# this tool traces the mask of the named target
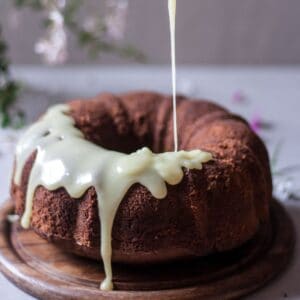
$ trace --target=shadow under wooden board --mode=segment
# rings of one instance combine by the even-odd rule
[[[69,254],[42,239],[31,230],[22,230],[18,224],[9,222],[6,217],[13,212],[13,204],[9,201],[0,209],[0,261],[2,273],[17,286],[32,295],[41,299],[90,299],[231,299],[238,298],[250,293],[263,286],[281,272],[287,264],[292,256],[295,239],[293,224],[284,209],[277,201],[273,201],[271,207],[271,223],[261,228],[254,238],[241,247],[229,252],[187,262],[175,262],[163,265],[134,267],[125,265],[113,265],[115,291],[109,292],[99,291],[99,284],[104,276],[103,268],[99,263]]]

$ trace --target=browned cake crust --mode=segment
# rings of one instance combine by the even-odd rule
[[[272,190],[271,177],[268,156],[264,144],[243,119],[228,112],[219,106],[208,101],[194,101],[179,97],[178,110],[179,140],[180,150],[202,149],[212,153],[215,159],[205,164],[202,170],[185,170],[185,176],[180,184],[168,187],[168,196],[162,200],[155,199],[146,188],[138,184],[131,187],[124,198],[117,212],[112,232],[113,260],[129,263],[157,262],[180,258],[189,258],[227,250],[237,247],[251,238],[257,231],[261,223],[268,221],[269,215],[269,206]],[[84,134],[87,139],[106,148],[129,153],[147,145],[155,152],[172,151],[173,147],[172,108],[170,98],[156,93],[136,92],[120,95],[102,94],[90,100],[77,100],[70,102],[72,116],[75,120],[77,126]],[[38,234],[50,241],[55,242],[69,250],[81,255],[99,259],[100,230],[95,189],[91,187],[80,199],[72,199],[63,188],[51,192],[40,185],[35,192],[31,226]],[[28,179],[35,157],[34,152],[26,164],[22,175],[21,186],[12,185],[11,194],[16,206],[16,212],[21,215],[24,210],[25,197]]]

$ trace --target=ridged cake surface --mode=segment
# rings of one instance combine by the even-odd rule
[[[173,186],[169,185],[167,197],[161,200],[154,198],[146,188],[139,184],[133,185],[126,194],[119,207],[114,222],[112,234],[113,261],[129,263],[147,263],[166,261],[174,259],[197,257],[238,247],[253,237],[261,224],[269,220],[269,204],[272,192],[271,176],[268,156],[265,146],[259,137],[251,131],[246,121],[209,101],[194,100],[178,97],[178,121],[179,149],[189,150],[198,149],[210,152],[214,159],[203,165],[203,170],[184,170],[184,179],[178,184]],[[173,151],[172,103],[170,97],[150,92],[133,92],[119,95],[102,94],[92,99],[84,100],[80,99],[69,102],[71,115],[75,121],[75,126],[82,131],[86,139],[108,149],[126,153],[130,153],[146,145],[154,152]],[[31,227],[41,236],[62,246],[66,249],[83,256],[100,259],[100,226],[95,189],[91,186],[80,199],[72,199],[63,187],[51,192],[41,185],[35,191],[31,221]],[[36,154],[32,153],[26,163],[22,173],[21,184],[18,186],[12,183],[11,194],[18,214],[23,214],[28,180]]]

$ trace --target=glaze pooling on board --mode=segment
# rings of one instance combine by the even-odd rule
[[[70,109],[68,105],[56,105],[48,110],[46,114],[37,122],[31,126],[18,143],[16,153],[16,167],[14,180],[17,185],[21,185],[21,178],[23,169],[27,160],[33,152],[38,151],[29,178],[26,196],[25,210],[21,220],[21,225],[25,228],[29,228],[30,224],[34,194],[37,187],[41,185],[50,190],[64,187],[72,198],[80,198],[92,185],[97,193],[99,216],[101,224],[101,256],[103,261],[106,277],[101,284],[101,289],[108,290],[113,289],[112,278],[111,257],[112,253],[111,242],[111,234],[114,218],[119,205],[129,188],[135,183],[139,183],[147,188],[155,198],[162,199],[167,195],[167,188],[166,183],[173,185],[178,184],[183,178],[182,166],[188,169],[202,169],[202,164],[212,159],[211,154],[200,150],[169,152],[154,154],[149,148],[143,148],[133,153],[128,154],[107,150],[84,139],[83,133],[74,126],[75,122],[73,118],[68,115]]]

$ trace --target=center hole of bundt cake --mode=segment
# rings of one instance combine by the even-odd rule
[[[103,126],[103,123],[100,128],[92,125],[83,127],[76,125],[83,133],[86,139],[91,142],[106,149],[110,150],[124,153],[129,154],[136,151],[141,148],[146,147],[157,153],[159,152],[163,152],[163,149],[158,149],[160,148],[153,146],[155,145],[152,132],[148,131],[143,132],[143,134],[139,134],[131,128],[125,131],[116,130],[118,129],[114,126],[111,126],[113,124],[108,124],[109,126]]]
[[[103,95],[95,100],[83,102],[79,101],[71,102],[71,110],[70,115],[74,118],[76,127],[82,131],[86,139],[98,145],[107,149],[129,154],[144,147],[147,147],[156,153],[163,152],[167,150],[172,151],[172,146],[168,150],[163,146],[165,138],[164,134],[165,130],[162,130],[162,124],[156,124],[155,119],[150,113],[146,105],[142,109],[138,97],[135,101],[131,100],[126,102],[127,107],[125,110],[125,105],[121,105],[119,100],[111,95]],[[148,104],[152,102],[152,98]]]
[[[88,138],[90,141],[106,149],[123,153],[129,154],[134,152],[144,147],[147,147],[153,151],[153,144],[148,141],[143,141],[141,140],[137,137],[133,135],[129,135],[125,137],[123,136],[116,135],[112,135],[108,137],[103,137],[99,138],[93,137],[93,139]]]

